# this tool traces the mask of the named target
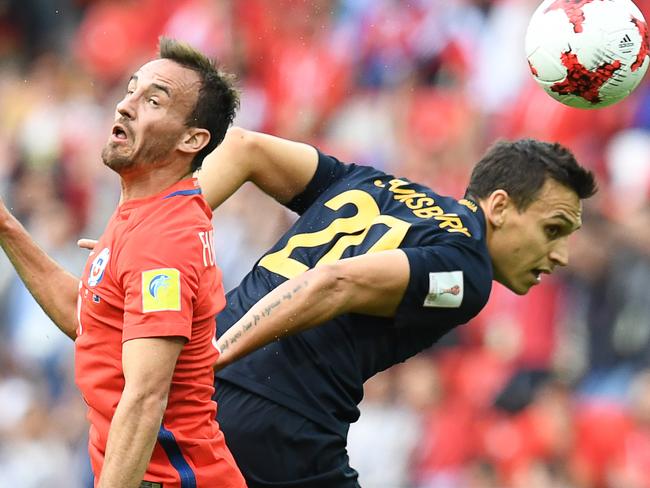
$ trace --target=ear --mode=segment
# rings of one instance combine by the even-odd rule
[[[208,130],[203,128],[192,127],[187,129],[182,138],[179,144],[178,149],[183,152],[187,153],[196,154],[208,144],[210,140],[210,134]]]
[[[512,209],[513,203],[507,191],[499,189],[492,192],[485,201],[483,208],[487,219],[493,227],[498,228],[502,227],[505,222],[508,213]]]

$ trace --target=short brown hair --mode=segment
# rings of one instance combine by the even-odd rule
[[[544,142],[533,139],[523,139],[516,141],[499,141],[493,145],[476,165],[472,173],[466,195],[475,199],[485,198],[498,188],[507,191],[518,210],[523,211],[536,199],[547,178],[554,180],[574,191],[581,200],[595,195],[597,189],[593,173],[579,165],[572,153],[561,144]]]
[[[162,36],[159,41],[159,58],[168,59],[197,72],[201,80],[201,85],[196,104],[185,123],[189,127],[197,127],[207,129],[210,134],[210,141],[195,157],[192,162],[192,171],[200,168],[205,157],[217,147],[224,139],[227,129],[232,123],[239,105],[239,94],[234,85],[234,76],[218,69],[215,62],[188,44],[180,41]]]

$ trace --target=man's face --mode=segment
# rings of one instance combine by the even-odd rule
[[[581,201],[574,191],[550,178],[545,183],[536,199],[523,211],[518,211],[510,201],[500,226],[495,229],[489,245],[494,269],[495,279],[516,293],[525,294],[534,285],[540,283],[542,273],[550,274],[556,266],[567,266],[569,258],[568,236],[581,226]]]
[[[196,103],[201,82],[197,73],[168,59],[158,59],[145,64],[130,78],[125,96],[117,105],[115,122],[108,140],[102,151],[102,158],[105,164],[119,173],[123,171],[146,165],[163,164],[174,156],[174,152],[184,135],[187,128],[185,123]]]

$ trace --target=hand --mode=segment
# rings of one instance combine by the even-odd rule
[[[77,241],[78,248],[79,247],[83,249],[92,250],[93,250],[96,245],[98,241],[92,239],[82,238]]]

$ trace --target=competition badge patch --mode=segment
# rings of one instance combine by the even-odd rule
[[[92,263],[88,279],[88,286],[93,287],[97,285],[102,279],[107,265],[110,257],[110,249],[104,248],[95,258]]]
[[[148,312],[169,311],[181,311],[180,286],[180,273],[177,269],[171,268],[162,268],[145,271],[142,274],[142,309],[144,313]]]
[[[429,292],[426,297],[423,305],[426,307],[452,308],[459,308],[462,303],[464,288],[463,275],[463,271],[453,271],[451,272],[441,272],[429,273]]]

